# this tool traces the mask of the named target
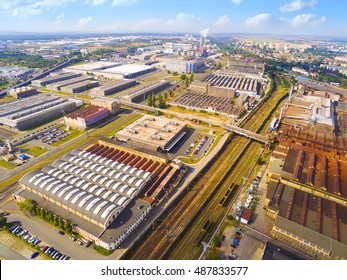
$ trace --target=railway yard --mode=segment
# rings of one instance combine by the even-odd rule
[[[199,241],[207,241],[212,236],[213,230],[217,227],[228,208],[228,203],[234,203],[243,181],[242,177],[246,176],[251,173],[260,155],[262,145],[256,142],[234,135],[231,139],[230,143],[225,147],[222,154],[203,175],[195,181],[189,191],[170,212],[170,214],[166,214],[157,227],[141,245],[132,253],[131,259],[195,259],[199,257],[202,251],[202,247]],[[261,109],[245,120],[243,127],[253,131],[265,134],[270,114],[275,110],[280,100],[288,92],[279,84],[277,90],[264,99]],[[201,235],[201,230],[204,226],[206,221],[210,221],[205,233]],[[228,197],[223,204],[223,207],[218,205],[228,192]]]

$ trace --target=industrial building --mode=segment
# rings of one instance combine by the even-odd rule
[[[91,90],[91,94],[101,96],[105,96],[114,94],[126,89],[127,89],[136,85],[138,83],[134,80],[119,80],[121,81],[112,82],[105,84],[99,87],[95,88]]]
[[[297,125],[303,125],[314,124],[316,123],[330,126],[335,128],[334,111],[334,102],[328,95],[324,96],[318,96],[311,93],[310,95],[293,96],[284,104],[284,108],[282,112],[282,122],[286,124]]]
[[[184,73],[195,73],[199,71],[200,69],[204,67],[204,61],[202,60],[189,60],[179,59],[175,59],[173,60],[167,61],[165,65],[165,69],[171,71],[171,72]]]
[[[123,65],[119,63],[103,62],[94,62],[92,63],[76,65],[64,68],[64,71],[67,72],[83,74],[92,74],[96,76],[112,79],[131,79],[145,74],[155,70],[155,67],[141,64],[129,64]]]
[[[140,103],[146,100],[148,96],[152,94],[153,93],[155,94],[167,88],[171,85],[169,81],[161,80],[163,81],[158,81],[150,83],[137,87],[132,90],[128,91],[125,93],[118,96],[118,98],[122,99],[129,102]]]
[[[14,97],[18,99],[30,96],[38,93],[39,92],[35,89],[31,87],[28,87],[24,86],[26,87],[22,87],[11,89],[9,90],[9,94]]]
[[[157,189],[166,189],[177,174],[179,167],[163,158],[155,156],[150,156],[144,153],[118,146],[107,140],[101,140],[85,150],[75,150],[42,169],[28,173],[20,179],[19,183],[23,190],[18,192],[14,195],[15,199],[20,201],[26,198],[32,199],[41,207],[53,212],[74,224],[74,230],[88,240],[92,240],[98,245],[110,250],[116,249],[127,236],[143,221],[152,208],[153,201],[149,200],[142,195],[151,189],[155,194]]]
[[[39,125],[62,115],[73,110],[77,107],[83,105],[82,101],[71,99],[64,99],[53,96],[39,94],[41,95],[34,96],[0,105],[0,125],[6,126],[20,130],[25,130]]]
[[[109,110],[105,108],[93,105],[92,105],[85,108],[80,109],[76,111],[65,116],[64,117],[64,122],[67,128],[74,128],[84,130],[88,128],[99,121],[109,116]]]
[[[96,98],[91,100],[91,105],[102,107],[108,109],[109,113],[111,114],[115,114],[120,110],[120,106],[119,102],[114,100],[103,98]]]
[[[183,137],[186,133],[186,124],[182,122],[165,118],[149,116],[145,115],[131,124],[124,128],[116,134],[116,138],[126,142],[131,141],[145,145],[148,149],[156,151],[170,151]]]
[[[255,62],[240,60],[233,60],[230,62],[230,66],[227,67],[227,71],[228,70],[235,73],[240,73],[248,75],[254,75],[254,77],[258,77],[261,78],[264,73],[265,69],[265,65],[263,62],[259,62],[253,61]]]
[[[246,93],[250,96],[259,98],[260,94],[261,84],[262,80],[255,79],[246,77],[241,75],[236,75],[224,72],[218,72],[214,74],[207,74],[203,75],[191,83],[190,88],[193,92],[202,93],[206,93],[213,96],[233,98],[238,94]]]
[[[76,83],[75,83],[61,87],[61,91],[70,93],[75,94],[73,93],[78,93],[89,90],[95,87],[99,86],[99,82],[94,80],[85,80],[87,81],[83,81]]]
[[[47,90],[48,89],[55,90],[57,91],[62,89],[61,88],[66,86],[81,82],[86,81],[86,83],[91,80],[93,80],[93,77],[84,75],[80,77],[66,80],[59,82],[46,85]]]
[[[267,214],[275,219],[271,234],[275,238],[288,243],[292,246],[318,259],[347,259],[347,173],[343,171],[347,170],[347,158],[320,150],[299,145],[293,145],[293,147],[280,146],[275,150],[270,162],[270,167],[268,172],[267,209]]]
[[[212,96],[205,94],[185,93],[178,96],[168,103],[169,105],[174,106],[178,106],[183,107],[187,109],[200,111],[201,110],[208,112],[221,114],[226,116],[230,118],[239,118],[245,113],[244,109],[234,106],[229,98]]]
[[[39,87],[43,87],[49,84],[56,83],[62,81],[71,79],[76,78],[81,76],[81,74],[73,73],[68,73],[61,72],[57,73],[53,73],[49,76],[41,79],[34,80],[30,83],[34,86]]]

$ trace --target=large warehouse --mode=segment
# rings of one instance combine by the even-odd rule
[[[250,96],[255,97],[260,97],[260,92],[262,80],[258,79],[248,78],[244,76],[240,75],[236,75],[224,72],[218,72],[214,74],[206,74],[193,81],[190,87],[193,92],[202,93],[206,93],[209,95],[221,97],[234,98],[238,94],[246,93]]]
[[[60,72],[56,73],[53,73],[49,76],[41,79],[33,80],[31,85],[39,87],[45,86],[49,84],[60,82],[62,81],[71,79],[76,78],[81,76],[81,74],[75,73],[69,73]]]
[[[178,166],[168,163],[166,159],[149,155],[113,144],[107,141],[100,141],[85,150],[75,150],[41,170],[30,172],[20,179],[19,183],[25,190],[16,194],[15,199],[20,200],[30,198],[37,202],[39,206],[53,212],[58,215],[70,220],[75,226],[75,230],[86,238],[107,249],[115,249],[144,219],[152,208],[151,203],[137,197],[156,182],[169,176],[173,177],[176,173]],[[176,172],[162,172],[168,168]]]
[[[134,141],[141,144],[146,146],[149,149],[156,151],[170,151],[179,141],[186,133],[186,124],[180,121],[159,117],[155,117],[146,115],[124,128],[116,134],[118,139],[121,139],[126,142],[130,141]]]
[[[78,106],[84,104],[80,101],[71,99],[64,99],[53,96],[40,94],[40,95],[26,98],[0,105],[0,125],[6,126],[20,130],[25,130],[41,124],[49,120],[60,116],[64,113],[70,112]]]
[[[102,96],[111,95],[121,91],[129,88],[136,85],[138,83],[134,80],[119,80],[121,81],[111,82],[106,84],[99,87],[95,88],[91,90],[91,94]]]
[[[92,63],[76,65],[70,66],[64,69],[65,72],[69,72],[83,74],[93,74],[93,75],[107,78],[112,79],[131,79],[150,72],[155,70],[155,67],[141,64],[130,64],[122,65],[118,63],[104,62],[92,62]]]

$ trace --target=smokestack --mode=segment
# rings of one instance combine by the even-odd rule
[[[209,28],[205,28],[207,29],[203,29],[200,33],[200,47],[204,47],[205,45],[206,40],[208,32],[209,32]]]

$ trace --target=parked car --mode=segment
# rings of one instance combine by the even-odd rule
[[[58,231],[58,234],[63,235],[65,235],[65,232],[61,231]]]
[[[237,259],[237,255],[233,253],[231,253],[230,256],[231,257],[234,259]]]
[[[30,259],[32,259],[38,256],[39,254],[39,252],[38,251],[34,252],[32,255],[31,253]]]

